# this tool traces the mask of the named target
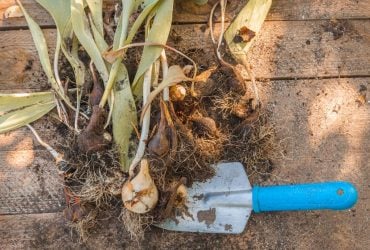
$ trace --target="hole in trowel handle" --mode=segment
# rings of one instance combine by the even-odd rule
[[[338,195],[341,196],[344,194],[344,190],[342,189],[338,189],[337,192]]]

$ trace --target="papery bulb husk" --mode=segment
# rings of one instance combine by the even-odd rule
[[[184,184],[180,184],[176,191],[176,199],[173,207],[180,208],[184,207],[187,201],[188,195],[187,189],[185,185]]]
[[[185,99],[186,95],[186,88],[181,85],[177,84],[177,85],[170,87],[170,91],[169,92],[171,101],[176,101],[174,102],[183,101]]]
[[[199,135],[200,136],[212,136],[210,137],[218,136],[219,132],[217,128],[216,122],[212,118],[208,117],[205,117],[199,114],[193,116],[189,119],[192,121],[193,132]]]
[[[125,208],[132,212],[142,214],[148,212],[155,207],[158,201],[158,191],[153,180],[150,175],[149,170],[149,164],[147,159],[143,159],[141,162],[140,169],[139,173],[130,181],[127,181],[124,185],[122,189],[122,200],[124,204]]]
[[[106,115],[105,110],[96,105],[93,108],[93,113],[91,117],[88,125],[84,131],[78,136],[77,140],[79,149],[83,153],[89,153],[101,151],[105,149],[108,145],[111,142],[107,140],[105,135],[104,126],[106,119]]]
[[[161,100],[160,104],[161,112],[160,122],[158,126],[158,130],[149,142],[148,144],[148,148],[149,152],[158,156],[162,157],[168,153],[171,147],[170,135],[172,137],[171,128],[170,126],[173,124],[171,117],[170,117],[168,109],[164,101]]]

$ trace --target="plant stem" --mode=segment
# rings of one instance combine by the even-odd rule
[[[132,177],[134,173],[135,168],[141,160],[144,155],[145,152],[146,142],[148,138],[150,125],[150,109],[151,109],[150,105],[149,105],[144,115],[142,125],[140,139],[137,151],[133,160],[129,168],[129,175]],[[148,101],[148,98],[150,94],[151,84],[152,71],[152,67],[151,65],[144,75],[143,86],[143,107],[145,106]]]
[[[163,78],[164,80],[168,73],[168,64],[166,55],[165,50],[162,50],[161,56],[162,72],[162,80]],[[169,87],[165,87],[163,91],[163,100],[165,101],[169,101]]]

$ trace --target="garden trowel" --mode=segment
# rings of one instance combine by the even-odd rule
[[[350,208],[356,203],[358,195],[356,189],[351,183],[340,181],[290,185],[268,186],[263,187],[257,186],[251,187],[249,180],[242,164],[238,162],[232,163],[221,163],[213,166],[215,169],[215,176],[211,179],[205,182],[195,182],[188,190],[188,195],[186,205],[187,211],[166,220],[156,226],[168,230],[193,232],[237,234],[243,232],[252,211],[256,213],[274,211],[311,210],[327,209],[336,210],[342,210]]]

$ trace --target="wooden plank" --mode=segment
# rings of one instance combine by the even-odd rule
[[[46,76],[43,72],[39,58],[30,33],[28,30],[20,30],[18,31],[1,31],[0,36],[0,55],[2,59],[0,62],[0,87],[2,90],[11,89],[36,89],[41,90],[50,89]],[[48,43],[50,57],[53,56],[56,40],[56,30],[53,29],[44,31],[45,38]],[[3,85],[9,86],[6,89]]]
[[[305,0],[274,0],[269,13],[266,19],[267,21],[278,20],[292,20],[327,19],[347,19],[370,18],[370,0],[359,1],[347,0],[337,1],[339,0],[326,0],[328,1],[313,0],[309,1]],[[189,0],[178,1],[175,7],[174,21],[178,23],[204,23],[208,22],[209,14],[213,5],[218,0],[209,0],[207,5],[201,6],[197,6]],[[239,1],[228,1],[226,19],[229,21],[233,19],[240,10],[248,1],[246,0]],[[220,14],[218,9],[215,13],[216,21],[220,21]]]
[[[0,214],[16,214],[33,213],[52,212],[59,211],[64,208],[64,201],[62,189],[63,184],[57,173],[55,162],[49,152],[45,151],[44,147],[39,144],[27,127],[25,127],[0,135]],[[62,131],[51,118],[45,117],[33,123],[33,127],[38,131],[41,137],[56,149],[60,148],[61,139],[63,135],[61,133]]]
[[[370,20],[353,20],[351,21],[340,21],[335,24],[329,21],[276,21],[265,23],[263,30],[249,54],[250,61],[257,77],[271,79],[330,77],[349,76],[370,76],[370,52],[369,48]],[[48,89],[47,80],[43,72],[29,31],[24,29],[19,31],[0,31],[0,58],[0,90],[29,89]],[[214,53],[210,42],[209,29],[204,30],[202,25],[174,25],[169,44],[184,52],[194,59],[203,69],[215,64]],[[44,32],[50,48],[51,56],[55,42],[55,30],[47,28]],[[333,30],[344,29],[344,34],[336,34]],[[219,24],[215,30],[219,32]],[[174,55],[170,53],[170,57]]]
[[[367,170],[370,166],[370,156],[367,152],[370,145],[370,129],[367,125],[370,121],[370,105],[366,104],[360,107],[357,101],[361,85],[367,87],[367,97],[370,93],[370,78],[310,80],[288,81],[274,81],[260,85],[262,95],[266,106],[271,112],[271,120],[275,125],[277,136],[284,142],[286,153],[284,158],[279,160],[275,175],[279,176],[278,180],[286,182],[295,182],[294,177],[307,181],[323,181],[329,179],[340,179],[352,181],[356,184],[362,197],[370,198],[368,194],[370,174]]]
[[[20,148],[23,150],[44,150],[44,147],[39,144],[30,130],[26,126],[21,128],[17,129],[0,135],[0,151],[14,151],[14,148]],[[55,148],[60,148],[60,142],[67,132],[66,127],[60,124],[57,120],[50,117],[44,117],[31,124],[39,134],[42,139],[46,141],[50,145]]]
[[[48,152],[37,150],[23,150],[22,145],[24,140],[20,139],[18,144],[14,146],[13,151],[0,151],[0,181],[0,214],[18,214],[37,213],[61,211],[64,206],[61,180],[57,174],[57,170],[54,161]]]
[[[311,212],[302,212],[253,214],[244,233],[237,235],[202,234],[188,233],[178,233],[153,229],[146,233],[144,240],[136,243],[122,227],[122,222],[112,218],[100,221],[100,227],[93,232],[85,243],[79,242],[78,238],[66,225],[61,213],[0,216],[0,244],[7,249],[37,249],[41,248],[54,249],[172,249],[221,249],[227,246],[237,249],[320,249],[324,247],[328,249],[367,249],[369,242],[368,236],[369,228],[363,220],[367,215],[366,213],[370,208],[367,204],[360,204],[355,210],[338,212],[331,211]]]
[[[329,21],[273,21],[265,23],[252,49],[248,54],[249,60],[257,77],[277,79],[286,78],[306,78],[350,76],[366,76],[370,75],[369,65],[370,63],[370,55],[369,46],[370,20],[339,21],[337,24]],[[175,42],[169,43],[192,57],[202,66],[206,68],[215,60],[208,55],[214,55],[209,34],[209,29],[204,30],[202,25],[182,25],[173,27],[175,35],[177,35]],[[343,29],[344,33],[339,34],[335,32],[339,29]],[[217,33],[220,27],[218,24],[215,29]]]
[[[370,18],[370,0],[357,1],[349,0],[342,0],[344,1],[334,0],[323,1],[315,0],[311,1],[301,0],[281,0],[274,1],[269,14],[266,20],[296,20],[319,19],[347,19]],[[210,0],[208,4],[204,6],[198,6],[187,0],[177,0],[174,13],[174,23],[204,23],[208,22],[209,14],[212,6],[217,0]],[[33,0],[23,0],[22,3],[38,24],[44,27],[49,27],[54,26],[54,22],[47,12]],[[0,30],[9,29],[24,28],[28,26],[23,18],[18,18],[4,19],[4,12],[10,6],[15,4],[15,0],[2,0],[0,4]],[[242,0],[240,1],[229,1],[228,3],[226,20],[231,20],[240,10],[248,0]],[[108,9],[113,7],[117,0],[105,0],[105,8]],[[220,21],[220,16],[219,11],[215,11],[216,21]]]

